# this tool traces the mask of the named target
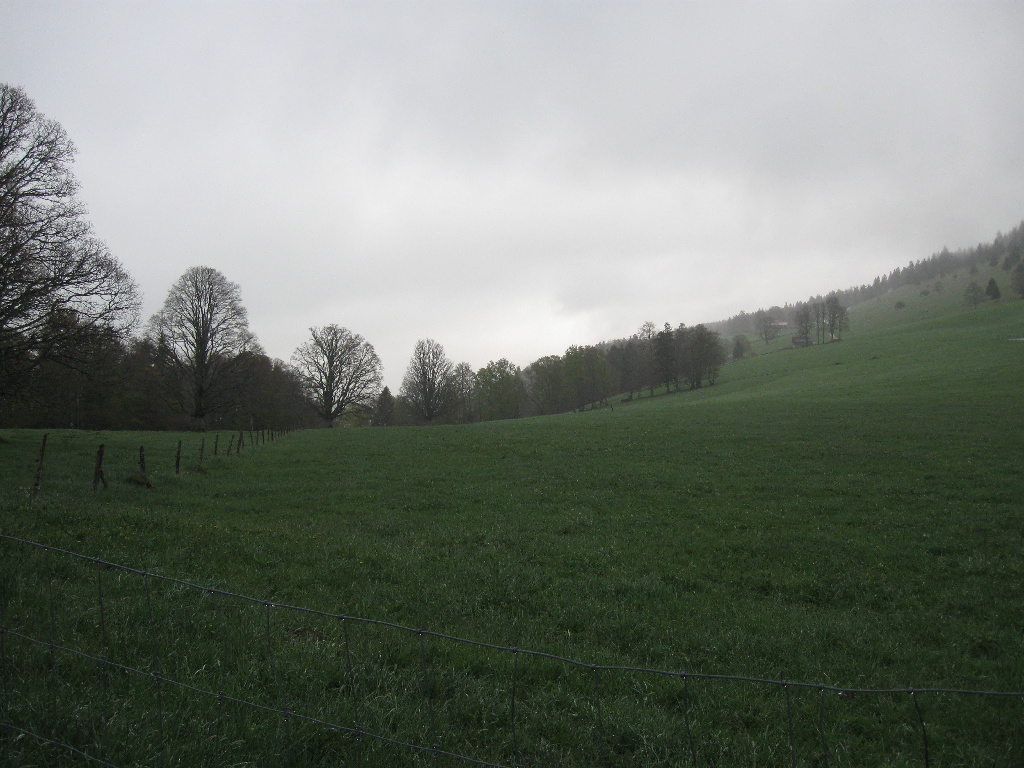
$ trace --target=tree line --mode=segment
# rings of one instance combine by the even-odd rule
[[[0,84],[0,396],[0,426],[104,429],[287,429],[311,425],[461,423],[598,407],[622,391],[629,400],[643,389],[697,387],[713,382],[726,355],[717,333],[702,326],[657,329],[649,322],[629,340],[570,348],[562,355],[545,356],[523,369],[502,358],[478,370],[450,360],[439,343],[428,338],[417,343],[397,397],[382,385],[382,368],[373,346],[361,336],[335,324],[311,328],[309,339],[295,350],[289,362],[268,358],[250,329],[239,286],[211,266],[192,266],[172,285],[160,310],[141,324],[139,291],[133,279],[91,229],[72,170],[75,148],[60,124],[43,116],[21,88]]]
[[[561,355],[545,355],[522,369],[505,359],[493,361],[475,372],[467,363],[455,364],[445,353],[442,345],[431,339],[418,341],[397,398],[386,389],[379,396],[370,422],[376,425],[458,423],[551,414],[614,406],[612,399],[630,400],[646,391],[651,395],[662,387],[667,391],[696,388],[714,383],[728,355],[719,334],[701,325],[691,327],[665,325],[660,331],[649,321],[631,338],[593,345],[572,345]]]
[[[820,296],[812,297],[805,301],[762,309],[755,313],[742,312],[723,321],[708,323],[709,327],[727,336],[741,334],[762,337],[764,328],[757,322],[767,316],[775,324],[800,325],[798,314],[807,306],[814,307],[833,300],[846,309],[907,286],[920,286],[927,282],[956,274],[961,269],[975,275],[980,266],[998,267],[1007,274],[1007,281],[1016,296],[1024,298],[1024,221],[1007,233],[998,233],[991,243],[983,243],[971,248],[952,251],[946,248],[928,258],[909,262],[906,267],[898,267],[886,275],[876,276],[871,283],[832,292],[825,297]],[[991,279],[985,288],[977,287],[965,295],[965,302],[973,305],[999,294],[999,289]],[[840,318],[836,331],[845,330],[845,320]]]

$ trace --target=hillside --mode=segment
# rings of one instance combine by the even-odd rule
[[[1024,301],[1005,300],[964,311],[951,285],[928,296],[892,293],[857,307],[843,342],[797,350],[778,341],[765,353],[726,366],[716,386],[649,398],[594,412],[462,426],[298,432],[257,450],[209,461],[202,472],[154,472],[154,491],[123,482],[135,469],[139,435],[52,432],[44,488],[31,509],[25,502],[40,432],[5,432],[0,531],[167,575],[266,599],[607,665],[631,665],[862,688],[1020,690],[1024,617],[1024,480],[1019,467],[1020,397]],[[740,765],[788,754],[779,693],[702,683],[688,709],[702,754],[718,754],[718,765]],[[901,765],[917,757],[921,746],[906,699],[829,699],[832,765]],[[933,758],[956,764],[1012,764],[1024,758],[1024,736],[995,702],[949,697],[926,702]],[[606,711],[620,764],[672,765],[681,726],[679,698],[659,682],[607,682]],[[536,764],[587,764],[596,755],[587,679],[539,668],[532,724],[543,736],[522,736]],[[468,751],[481,725],[455,705],[445,716],[446,739]],[[816,749],[817,698],[797,699],[799,743],[806,754]],[[421,663],[415,649],[395,650],[387,663],[415,689]],[[99,441],[108,443],[108,492],[89,491],[92,456]],[[28,590],[27,562],[5,558],[5,596]],[[444,658],[475,670],[472,680],[498,686],[466,650]],[[511,761],[495,741],[487,759]],[[8,615],[20,615],[19,601],[9,596]],[[174,436],[152,435],[166,449]]]

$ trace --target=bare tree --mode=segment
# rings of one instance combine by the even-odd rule
[[[330,426],[349,408],[356,407],[372,409],[380,392],[382,377],[382,366],[374,348],[363,337],[337,325],[332,324],[321,328],[310,328],[311,340],[298,347],[293,354],[292,363],[301,377],[306,395],[321,418]]]
[[[454,404],[455,376],[453,363],[446,355],[442,346],[432,339],[418,340],[401,387],[400,396],[415,415],[421,420],[429,423],[450,414]]]
[[[754,314],[754,326],[757,334],[767,345],[772,340],[778,337],[779,333],[779,327],[776,322],[774,317],[764,310],[760,309]]]
[[[43,363],[51,361],[78,368],[97,334],[125,337],[137,324],[139,303],[136,285],[102,242],[93,236],[91,226],[84,218],[85,208],[77,198],[78,184],[70,170],[76,150],[59,123],[44,118],[22,89],[0,83],[0,394],[13,395],[25,386],[29,374]]]
[[[831,341],[841,340],[841,332],[849,328],[849,318],[847,309],[841,305],[838,296],[832,294],[827,297],[825,302],[826,318],[826,323],[829,336]]]
[[[248,326],[247,313],[241,302],[240,288],[216,269],[202,266],[189,268],[171,287],[162,309],[148,322],[146,335],[156,346],[167,367],[180,405],[202,428],[207,415],[228,408],[236,399],[249,362],[245,352],[262,352]]]

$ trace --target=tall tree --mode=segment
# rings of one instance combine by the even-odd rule
[[[458,423],[469,423],[477,420],[478,406],[476,399],[476,375],[467,362],[461,362],[454,367],[452,378],[452,410],[451,415],[453,420]]]
[[[373,346],[361,336],[332,323],[321,328],[310,328],[311,340],[299,346],[293,353],[292,362],[300,377],[307,397],[322,420],[330,427],[348,409],[355,407],[366,409],[371,408],[379,395],[382,378],[382,366]]]
[[[297,371],[280,360],[270,358],[260,352],[246,351],[239,356],[245,361],[246,374],[229,411],[217,415],[218,427],[228,427],[240,429],[280,429],[312,427],[318,425],[318,416],[306,397],[302,381]]]
[[[797,328],[797,335],[810,339],[812,332],[814,322],[812,316],[812,309],[810,304],[806,303],[800,303],[797,307],[794,317]]]
[[[964,298],[966,303],[975,308],[985,300],[985,295],[984,291],[975,281],[971,281],[964,292]]]
[[[505,358],[495,361],[491,361],[477,372],[476,379],[477,398],[482,421],[517,418],[520,414],[521,403],[523,395],[523,384],[520,369]]]
[[[657,333],[654,340],[654,358],[657,383],[665,383],[666,392],[670,391],[671,383],[677,380],[678,372],[678,365],[675,333],[667,322],[662,331]]]
[[[230,408],[238,395],[249,360],[241,353],[262,351],[248,327],[247,313],[241,301],[240,287],[214,268],[200,266],[188,269],[172,286],[161,310],[150,319],[145,335],[155,344],[164,363],[180,405],[199,428],[204,427],[206,415]]]
[[[741,333],[734,336],[732,351],[732,356],[734,360],[741,360],[752,352],[752,346],[746,335]]]
[[[135,284],[102,242],[93,236],[91,226],[84,218],[84,206],[77,198],[78,184],[71,171],[75,148],[59,123],[45,119],[22,89],[0,83],[0,395],[9,396],[24,390],[30,372],[47,361],[80,368],[96,334],[125,338],[137,324],[139,303]]]
[[[386,385],[381,391],[376,402],[371,422],[372,426],[386,427],[394,424],[396,405],[394,397],[391,394],[389,389]]]
[[[640,376],[639,363],[639,342],[635,337],[613,345],[607,350],[607,357],[613,380],[618,392],[627,392],[627,399],[632,400],[635,394],[639,394],[643,386]]]
[[[400,395],[405,405],[417,419],[423,422],[431,423],[450,415],[453,407],[454,395],[454,364],[446,355],[442,345],[432,339],[418,340],[403,380]]]
[[[561,357],[556,355],[550,355],[538,359],[529,365],[524,372],[527,396],[537,414],[546,415],[560,412],[566,409],[567,394],[566,389],[564,363]]]
[[[849,321],[847,309],[842,306],[836,294],[831,294],[826,299],[825,303],[826,321],[829,337],[831,341],[836,341],[841,339],[841,332],[849,327]]]
[[[774,317],[763,309],[759,309],[754,315],[754,326],[757,334],[767,345],[772,340],[778,337],[779,333],[779,328]]]
[[[1011,274],[1011,283],[1014,290],[1022,298],[1024,298],[1024,262],[1016,266]]]
[[[679,349],[680,367],[683,377],[689,382],[691,389],[701,387],[706,379],[709,384],[714,384],[721,366],[727,361],[727,353],[718,333],[709,329],[705,325],[700,324],[691,328],[679,327],[676,332]]]
[[[997,300],[1001,297],[1001,293],[996,282],[995,282],[994,278],[990,278],[986,286],[985,293],[988,298],[993,300]]]
[[[657,383],[657,378],[655,358],[655,340],[657,332],[654,323],[647,320],[641,327],[635,337],[638,341],[639,361],[639,367],[644,385],[648,387],[650,396],[654,396],[654,389]]]

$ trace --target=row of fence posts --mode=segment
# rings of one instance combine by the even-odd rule
[[[92,484],[93,492],[97,491],[102,486],[105,490],[108,486],[103,467],[106,444],[100,444],[96,454]],[[47,433],[43,435],[37,462],[30,497],[30,502],[34,499],[40,489],[48,437]],[[285,432],[281,430],[248,430],[248,448],[271,442]],[[239,455],[246,444],[245,439],[246,431],[240,430],[237,434],[237,442],[235,432],[230,433],[230,439],[224,455]],[[139,470],[147,488],[152,486],[148,479],[146,463],[146,454],[144,445],[139,446]],[[180,475],[183,440],[179,439],[175,454],[175,474]],[[199,452],[198,467],[201,468],[205,457],[206,441],[205,436],[201,438]],[[216,433],[212,452],[214,456],[220,455],[220,433]]]

